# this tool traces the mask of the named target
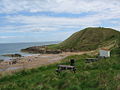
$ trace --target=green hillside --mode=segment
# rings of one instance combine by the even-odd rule
[[[45,66],[35,69],[28,70],[24,70],[11,75],[3,76],[5,77],[0,78],[0,90],[120,90],[120,52],[120,48],[116,48],[116,49],[112,51],[112,55],[111,57],[106,59],[102,59],[96,62],[90,63],[85,63],[85,59],[88,58],[92,57],[94,56],[84,55],[78,55],[70,56],[64,59],[61,63]],[[75,64],[77,69],[76,73],[74,73],[70,71],[64,71],[60,73],[62,74],[56,74],[55,70],[57,69],[57,65],[60,64],[69,64],[69,60],[72,58],[76,59],[76,63]]]
[[[105,47],[109,49],[116,48],[114,47],[119,47],[120,45],[120,32],[116,30],[109,28],[100,28],[102,27],[96,28],[98,27],[94,28],[91,27],[87,28],[86,28],[75,33],[69,37],[69,38],[62,42],[58,44],[51,45],[45,46],[37,46],[29,47],[25,49],[20,50],[24,52],[35,53],[46,53],[48,54],[53,53],[55,54],[63,52],[69,52],[74,51],[72,52],[79,51],[85,51],[96,50],[98,48]]]
[[[56,48],[59,48],[63,50],[71,50],[75,51],[84,50],[92,50],[96,49],[100,47],[103,47],[108,46],[113,44],[114,45],[118,46],[118,41],[120,41],[120,32],[113,29],[107,28],[100,28],[102,27],[96,28],[92,28],[92,27],[90,28],[86,28],[80,31],[75,33],[66,40],[61,43],[58,45],[56,45]]]

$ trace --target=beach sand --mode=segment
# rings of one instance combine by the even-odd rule
[[[10,60],[12,61],[4,61],[0,63],[0,71],[4,72],[5,71],[9,71],[13,70],[11,71],[18,69],[29,69],[39,67],[45,65],[52,64],[58,62],[62,60],[66,57],[72,55],[79,55],[89,53],[91,52],[64,52],[60,54],[40,54],[29,56],[22,57],[20,58],[16,58],[16,61],[18,61],[13,64],[11,63],[14,61]]]

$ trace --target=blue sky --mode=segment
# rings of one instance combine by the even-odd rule
[[[34,42],[53,41],[62,41],[69,37],[69,36],[75,32],[87,27],[109,27],[117,30],[120,31],[120,1],[118,0],[111,0],[113,1],[105,0],[0,0],[0,43],[7,43],[26,42]]]

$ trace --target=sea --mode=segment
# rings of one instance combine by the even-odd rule
[[[24,53],[19,50],[23,49],[34,46],[40,46],[45,45],[56,44],[60,42],[61,41],[52,41],[50,42],[36,42],[22,43],[0,43],[0,61],[1,59],[4,60],[9,60],[13,58],[4,56],[1,55],[10,54],[21,54],[23,56],[30,56],[34,54]]]

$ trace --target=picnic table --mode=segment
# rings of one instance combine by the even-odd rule
[[[58,69],[55,70],[60,73],[62,70],[72,70],[75,74],[76,69],[75,66],[67,65],[58,65]]]

